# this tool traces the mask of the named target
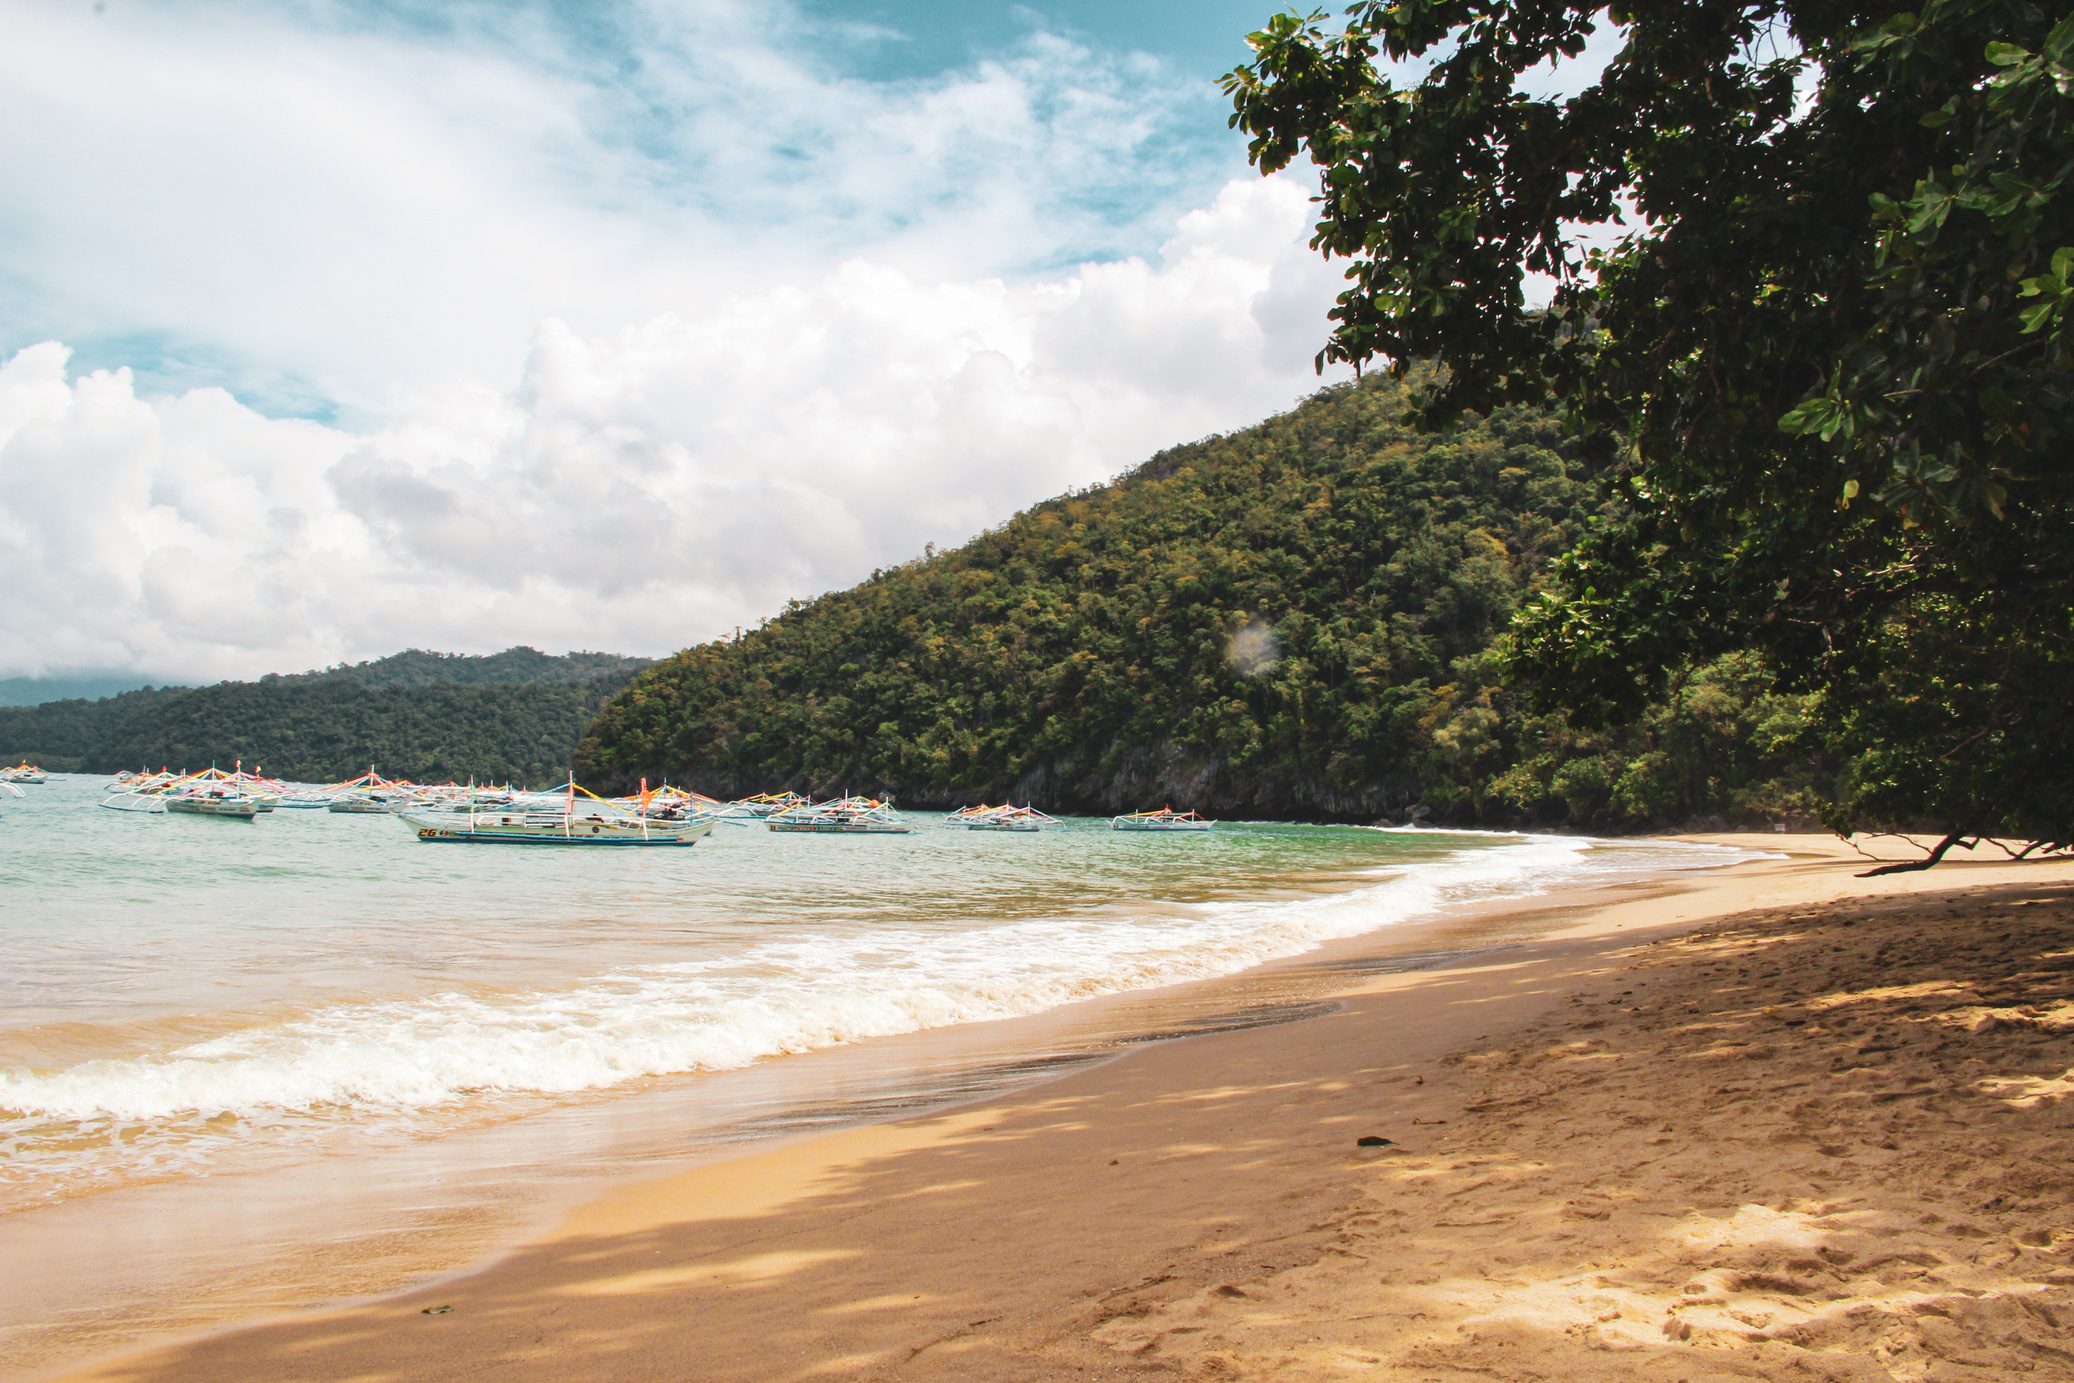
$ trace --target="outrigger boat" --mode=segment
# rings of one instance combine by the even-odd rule
[[[175,774],[163,767],[157,774],[120,775],[108,785],[109,796],[100,803],[102,807],[119,810],[161,812],[165,811],[165,797],[185,780],[186,775]]]
[[[244,771],[240,760],[228,775],[212,765],[207,771],[183,777],[165,796],[166,812],[215,816],[252,820],[259,814],[274,811],[277,794],[285,786]]]
[[[427,809],[460,813],[541,809],[557,800],[557,792],[531,793],[504,786],[488,785],[480,787],[468,786],[453,790],[442,790],[429,795],[424,804]]]
[[[1125,814],[1112,818],[1112,829],[1123,831],[1206,831],[1212,828],[1216,823],[1191,810],[1177,813],[1169,805],[1158,810]]]
[[[733,801],[731,806],[749,815],[760,818],[766,818],[798,808],[814,806],[811,799],[790,791],[777,794],[758,794]]]
[[[1047,825],[1058,824],[1056,819],[1032,807],[1017,807],[1011,804],[991,807],[982,804],[951,812],[946,818],[947,824],[961,825],[970,830],[1017,832],[1037,832]]]
[[[47,783],[47,774],[38,767],[23,760],[18,766],[0,770],[0,781],[13,783],[42,784]]]
[[[310,784],[287,784],[275,782],[274,807],[285,807],[290,811],[326,811],[334,799],[334,790],[330,788],[316,788]]]
[[[570,778],[560,811],[522,806],[517,802],[498,810],[454,812],[405,811],[398,814],[422,842],[606,846],[691,846],[715,829],[711,819],[667,820],[630,812],[577,786]],[[589,800],[578,805],[579,791]]]
[[[332,799],[320,792],[312,791],[292,791],[276,800],[275,806],[280,809],[309,810],[327,810]]]
[[[163,810],[170,813],[195,814],[251,820],[259,813],[272,810],[272,802],[235,785],[222,785],[197,786],[166,797]]]
[[[804,833],[879,834],[911,833],[913,828],[899,817],[889,804],[873,798],[845,796],[822,803],[795,806],[773,814],[767,820],[768,829],[774,832]]]
[[[274,810],[278,799],[286,790],[284,784],[242,771],[241,764],[228,774],[213,766],[201,772],[173,775],[162,770],[160,774],[134,778],[99,804],[110,809],[238,817],[246,819]]]
[[[324,791],[329,799],[325,806],[329,812],[377,814],[394,813],[411,807],[424,805],[424,800],[412,784],[381,778],[372,765],[366,774],[331,786]]]
[[[258,798],[261,802],[260,811],[267,812],[275,810],[283,799],[292,794],[289,785],[279,780],[265,777],[257,772],[243,771],[241,760],[235,762],[233,773],[223,780],[226,784],[233,785]],[[214,775],[213,765],[209,776]]]
[[[663,785],[650,789],[644,777],[638,794],[609,800],[628,812],[653,819],[667,820],[747,818],[751,813],[692,790]]]

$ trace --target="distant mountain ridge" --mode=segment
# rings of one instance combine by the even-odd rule
[[[491,655],[465,655],[410,649],[376,660],[345,664],[294,674],[269,674],[259,679],[259,684],[344,681],[370,687],[419,687],[437,685],[509,685],[580,682],[603,676],[632,675],[654,660],[644,658],[588,651],[573,651],[557,657],[522,644]]]
[[[61,700],[84,699],[89,701],[114,697],[125,692],[166,684],[169,680],[161,677],[89,670],[84,672],[33,677],[0,678],[0,707],[31,707]]]
[[[139,767],[187,769],[238,762],[293,781],[335,781],[376,765],[386,775],[434,782],[452,778],[544,784],[565,772],[582,732],[600,708],[651,660],[584,650],[558,656],[520,645],[492,655],[457,655],[412,649],[374,661],[198,688],[144,688],[93,701],[75,697],[30,707],[0,707],[0,757],[29,759],[55,771],[107,772]]]

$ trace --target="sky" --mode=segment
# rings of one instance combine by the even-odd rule
[[[0,678],[95,673],[197,682],[357,661],[412,647],[480,654],[513,645],[665,655],[987,529],[1046,496],[1104,481],[1163,447],[1258,422],[1321,386],[1312,366],[1340,272],[1308,250],[1310,185],[1251,172],[1214,79],[1241,61],[1272,0],[1069,0],[1037,5],[849,0],[163,0],[9,0],[0,84]]]

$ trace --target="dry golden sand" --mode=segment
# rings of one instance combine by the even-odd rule
[[[1674,896],[1581,908],[1570,931],[1440,971],[1373,978],[1326,1019],[1153,1046],[1040,1088],[952,1111],[803,1141],[617,1192],[482,1272],[388,1301],[278,1320],[104,1364],[78,1376],[106,1380],[670,1380],[1224,1378],[1425,1380],[2074,1379],[2074,866],[1977,866],[1861,882],[1833,843],[1798,841],[1795,860],[1742,867]]]

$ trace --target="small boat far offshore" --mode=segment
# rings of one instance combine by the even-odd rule
[[[982,804],[951,812],[946,818],[947,823],[961,825],[969,830],[1008,832],[1037,832],[1047,825],[1057,825],[1057,819],[1030,806],[1019,807],[1008,804],[992,807]]]
[[[413,785],[382,778],[372,765],[366,774],[323,788],[325,810],[335,813],[392,814],[413,806],[424,805],[424,799],[413,790]]]
[[[1112,818],[1112,829],[1123,831],[1207,831],[1217,824],[1194,811],[1176,812],[1169,805],[1158,810],[1130,813]]]
[[[895,813],[890,804],[873,798],[846,796],[824,802],[795,806],[775,813],[767,818],[768,829],[773,832],[827,834],[910,834],[913,828]]]
[[[514,805],[479,812],[470,804],[443,813],[403,811],[396,814],[415,831],[419,842],[575,846],[693,846],[715,828],[712,818],[668,820],[627,811],[577,787],[572,778],[566,787],[562,810],[528,809]],[[579,804],[575,795],[581,791],[589,801]]]
[[[741,813],[758,818],[765,818],[796,808],[813,806],[812,800],[795,792],[788,791],[776,794],[762,793],[739,799],[728,805]]]
[[[201,815],[248,820],[273,811],[284,785],[242,770],[241,762],[229,773],[213,767],[197,773],[136,775],[110,783],[111,795],[99,805],[118,810]]]

